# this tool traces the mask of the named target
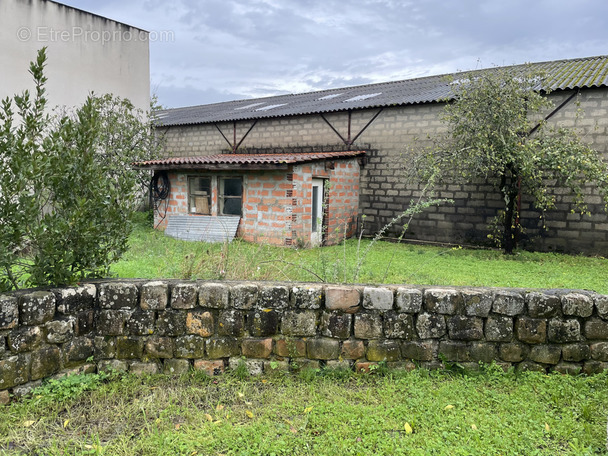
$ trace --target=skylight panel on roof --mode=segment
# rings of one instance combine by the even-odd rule
[[[250,108],[257,106],[262,105],[265,103],[263,102],[257,102],[259,103],[255,103],[244,106],[239,107],[234,109],[235,110],[242,110]]]
[[[379,91],[378,93],[368,94],[361,95],[353,97],[343,101],[344,102],[351,102],[360,101],[375,97],[382,94]]]
[[[339,94],[333,94],[324,96],[317,99],[319,101],[323,100],[327,100],[335,98],[342,95],[342,93],[337,93]]]
[[[278,104],[265,106],[260,108],[256,109],[256,111],[265,111],[269,110],[286,105],[288,103],[281,103],[283,104]]]

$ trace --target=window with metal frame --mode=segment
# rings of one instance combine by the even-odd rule
[[[231,215],[242,216],[242,205],[243,185],[241,177],[219,177],[219,185],[218,200],[219,202],[218,215]]]
[[[211,177],[188,177],[188,194],[189,212],[191,213],[207,215],[211,215]]]

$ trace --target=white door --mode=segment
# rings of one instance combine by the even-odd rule
[[[323,226],[323,216],[324,186],[324,179],[312,179],[312,190],[311,207],[312,221],[311,244],[313,246],[320,246],[322,242]]]

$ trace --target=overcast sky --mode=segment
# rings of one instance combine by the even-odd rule
[[[280,94],[305,92],[347,86],[404,79],[493,66],[591,56],[608,54],[608,1],[599,0],[280,0],[58,0],[63,3],[150,31],[151,88],[164,107],[177,107]]]

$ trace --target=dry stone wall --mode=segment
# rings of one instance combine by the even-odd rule
[[[194,368],[214,375],[243,361],[253,375],[271,369],[300,369],[304,367],[341,367],[365,371],[382,361],[395,368],[437,368],[448,363],[457,363],[470,368],[495,361],[504,368],[593,374],[608,369],[608,296],[585,291],[420,287],[402,286],[341,286],[337,285],[234,282],[113,281],[87,284],[77,287],[0,295],[0,402],[8,402],[11,393],[18,396],[28,392],[45,378],[68,372],[90,372],[111,368],[139,373],[182,373]]]

